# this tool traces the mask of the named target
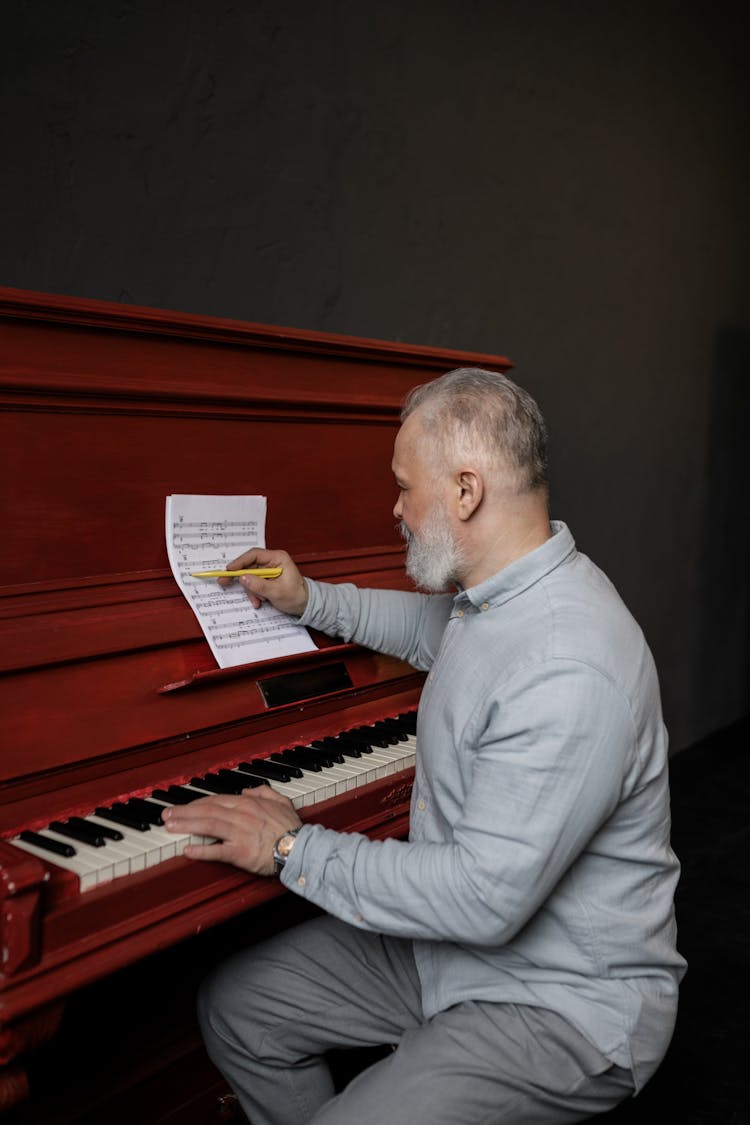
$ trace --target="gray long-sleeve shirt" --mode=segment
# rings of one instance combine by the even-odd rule
[[[301,623],[400,657],[429,672],[419,706],[417,759],[409,841],[380,841],[306,824],[281,877],[287,886],[348,923],[413,940],[426,1017],[468,998],[545,1006],[566,1017],[616,1064],[632,1068],[638,1088],[654,1071],[671,1037],[684,961],[676,951],[673,897],[680,867],[671,849],[666,740],[654,663],[641,631],[606,577],[577,549],[565,524],[555,523],[549,541],[480,585],[456,594],[434,596],[309,582],[310,598]]]

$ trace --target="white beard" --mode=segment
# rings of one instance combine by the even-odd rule
[[[411,532],[402,520],[399,525],[401,533],[407,543],[406,571],[418,587],[432,593],[442,592],[456,579],[464,561],[464,553],[456,541],[442,508],[436,504],[429,513],[418,533]]]

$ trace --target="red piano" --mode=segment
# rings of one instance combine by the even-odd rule
[[[167,564],[164,501],[172,493],[261,494],[268,496],[267,542],[290,549],[307,575],[395,589],[405,584],[402,549],[392,514],[395,491],[389,466],[401,401],[409,388],[459,364],[509,367],[508,359],[0,289],[0,449],[2,456],[3,527],[0,566],[0,1109],[11,1123],[220,1121],[231,1111],[221,1082],[204,1057],[191,1015],[195,983],[215,957],[300,918],[309,908],[270,879],[254,878],[223,865],[190,863],[166,843],[156,820],[136,825],[155,801],[231,774],[242,762],[278,759],[286,749],[335,740],[343,732],[369,733],[379,766],[363,775],[335,764],[313,795],[300,798],[300,816],[377,837],[406,834],[420,674],[401,662],[315,634],[317,652],[220,670]],[[85,839],[93,824],[105,832],[104,846]],[[58,842],[58,852],[36,846],[39,836]]]

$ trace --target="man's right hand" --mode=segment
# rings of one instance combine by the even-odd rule
[[[221,585],[226,586],[235,581],[239,581],[245,589],[248,597],[255,608],[259,608],[262,603],[267,601],[280,611],[296,616],[301,615],[307,605],[308,597],[307,587],[304,579],[290,555],[285,551],[260,548],[251,548],[225,565],[227,570],[237,570],[249,568],[263,568],[280,566],[283,572],[278,578],[266,579],[250,575],[243,576],[238,579],[232,578],[218,579]]]

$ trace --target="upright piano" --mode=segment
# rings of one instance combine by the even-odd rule
[[[460,364],[508,368],[507,358],[368,340],[0,288],[0,443],[3,493],[0,568],[0,1108],[12,1122],[97,1121],[102,1096],[93,1073],[107,1059],[110,1094],[123,1105],[135,1060],[149,1055],[152,1108],[128,1111],[142,1122],[208,1120],[205,1100],[191,1118],[190,1095],[159,1088],[160,1076],[179,1064],[181,1048],[153,1031],[188,1018],[173,996],[192,990],[191,968],[231,942],[294,920],[303,905],[272,879],[251,877],[219,863],[190,863],[163,839],[153,802],[236,772],[240,763],[276,760],[291,747],[331,747],[343,731],[372,743],[379,767],[351,782],[353,758],[321,765],[318,795],[299,799],[300,816],[377,838],[406,834],[412,773],[409,756],[422,677],[403,662],[315,634],[316,652],[220,670],[166,562],[164,500],[171,493],[267,495],[269,545],[286,547],[309,576],[387,588],[404,587],[403,555],[392,513],[395,494],[389,467],[401,401],[409,388]],[[162,1059],[138,1048],[140,1037],[171,1045]],[[103,846],[85,839],[93,824],[106,832]],[[39,838],[58,841],[57,853],[38,846]],[[73,1107],[70,1091],[90,1089]],[[109,861],[91,861],[115,845]],[[218,1096],[215,1120],[227,1109]],[[75,1081],[61,1074],[80,1066]]]

